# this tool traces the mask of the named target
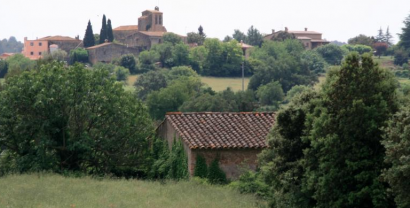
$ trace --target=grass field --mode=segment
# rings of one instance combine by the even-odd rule
[[[395,60],[390,56],[381,56],[380,59],[376,56],[373,56],[373,60],[377,63],[379,63],[379,66],[386,68],[390,68],[388,69],[394,68],[396,67],[393,62]]]
[[[7,208],[38,208],[70,208],[74,207],[79,208],[86,207],[105,208],[132,208],[139,207],[162,208],[166,207],[171,208],[178,208],[191,207],[206,208],[210,207],[217,208],[239,208],[262,207],[265,205],[263,201],[258,202],[256,198],[250,195],[243,195],[227,187],[206,185],[201,184],[193,181],[169,182],[165,183],[134,180],[119,180],[107,179],[99,180],[88,178],[67,178],[57,175],[33,175],[11,175],[0,179],[0,207]]]
[[[210,77],[201,77],[201,81],[210,87],[215,91],[219,92],[224,90],[228,87],[231,87],[233,91],[240,91],[242,88],[242,79],[240,78],[230,78]],[[137,79],[139,75],[132,75],[128,77],[127,84],[129,86],[125,86],[123,87],[127,90],[134,90],[133,85]],[[246,90],[248,85],[250,78],[246,78],[244,80],[245,88]]]

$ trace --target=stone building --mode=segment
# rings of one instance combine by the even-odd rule
[[[204,157],[208,165],[217,157],[219,157],[219,164],[221,168],[226,174],[228,178],[237,178],[241,173],[243,167],[254,170],[258,167],[257,160],[257,156],[263,149],[267,147],[267,136],[275,121],[274,113],[262,113],[248,112],[234,113],[230,112],[188,113],[175,112],[167,114],[164,120],[156,130],[158,136],[167,140],[170,147],[175,139],[181,139],[188,157],[188,169],[191,176],[193,175],[196,162],[196,157],[198,154]]]
[[[48,36],[46,37],[34,40],[28,40],[26,36],[24,39],[24,47],[22,53],[24,56],[33,60],[37,60],[37,59],[41,58],[44,52],[50,52],[50,45],[53,51],[56,48],[66,51],[69,54],[71,50],[76,48],[79,47],[83,47],[83,44],[81,40],[79,40],[79,37],[74,38],[63,36]]]
[[[159,7],[155,7],[155,10],[146,10],[142,12],[142,16],[138,18],[138,25],[134,25],[120,26],[113,29],[114,38],[119,42],[129,47],[134,47],[140,50],[146,50],[150,49],[153,45],[163,43],[162,36],[168,31],[163,24],[163,13],[159,11]],[[186,36],[180,36],[183,40],[186,44]]]
[[[105,43],[90,47],[86,48],[88,52],[89,62],[93,64],[98,63],[96,62],[110,63],[114,57],[115,58],[116,58],[126,54],[133,54],[134,56],[138,56],[139,52],[139,50],[135,48],[125,46],[120,44],[107,42],[109,43]]]
[[[264,37],[264,40],[272,40],[276,37],[281,33],[286,32],[284,33],[289,33],[294,35],[296,39],[300,40],[306,49],[313,49],[320,46],[325,45],[330,43],[329,41],[322,39],[322,33],[317,32],[313,31],[309,31],[308,28],[305,28],[304,31],[290,31],[286,26],[284,31],[279,31],[275,32],[275,30],[272,30],[272,33]]]

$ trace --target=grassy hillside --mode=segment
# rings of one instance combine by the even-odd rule
[[[197,207],[200,208],[204,207],[223,208],[236,207],[234,208],[262,207],[261,202],[258,203],[257,199],[252,196],[240,194],[233,190],[226,187],[217,186],[203,185],[193,181],[171,182],[166,183],[141,181],[137,180],[117,180],[107,179],[99,180],[88,178],[66,178],[56,175],[14,175],[5,177],[0,179],[0,200],[0,207],[10,207],[17,208],[38,207],[45,208],[76,207],[80,208],[84,207],[131,208],[140,207],[161,208],[165,207],[172,208]]]
[[[210,77],[201,77],[201,81],[206,84],[214,90],[218,92],[218,91],[222,91],[226,89],[227,87],[231,87],[233,91],[240,91],[242,88],[242,79],[240,78],[230,78]],[[127,84],[125,87],[126,90],[134,90],[132,86],[133,86],[139,75],[132,75],[128,77]],[[250,78],[245,78],[245,88],[246,90],[250,79]]]

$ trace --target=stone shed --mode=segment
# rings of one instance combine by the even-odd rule
[[[188,157],[188,167],[190,175],[193,175],[196,162],[196,157],[198,154],[204,157],[208,165],[217,157],[219,157],[219,164],[221,168],[226,174],[228,178],[237,178],[240,174],[243,167],[249,168],[253,170],[257,169],[257,155],[265,148],[267,148],[267,137],[275,121],[274,113],[240,112],[242,113],[224,112],[209,112],[187,113],[176,112],[167,114],[164,120],[157,129],[158,136],[167,140],[170,147],[174,139],[181,139]]]
[[[93,64],[97,63],[98,62],[109,63],[114,59],[126,54],[133,54],[134,56],[138,56],[139,52],[139,50],[135,48],[129,47],[120,44],[108,42],[107,43],[103,43],[98,45],[87,48],[86,49],[88,52],[89,58],[89,62]]]

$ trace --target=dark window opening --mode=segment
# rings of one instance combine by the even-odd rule
[[[42,44],[43,43],[39,42],[39,46],[42,46]]]
[[[30,52],[30,55],[34,55],[34,52]]]
[[[42,54],[42,52],[37,53],[41,56]]]
[[[34,46],[34,43],[32,42],[30,42],[30,46]]]

